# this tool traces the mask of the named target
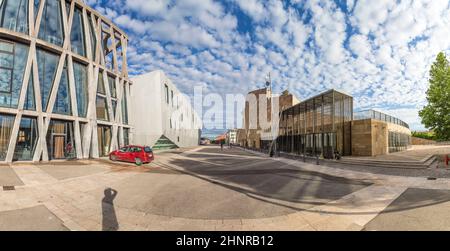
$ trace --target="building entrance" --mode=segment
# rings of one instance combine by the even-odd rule
[[[104,157],[108,156],[110,152],[111,138],[112,137],[111,132],[111,126],[99,125],[97,127],[98,145],[99,157]]]

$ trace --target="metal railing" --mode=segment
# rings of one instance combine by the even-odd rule
[[[354,115],[353,119],[355,120],[366,119],[370,119],[368,118],[384,121],[386,122],[400,125],[409,129],[409,125],[405,122],[395,117],[386,114],[381,112],[371,109],[369,110],[365,110],[357,112],[354,113]]]

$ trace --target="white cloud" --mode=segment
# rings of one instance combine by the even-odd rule
[[[445,39],[450,33],[450,14],[448,1],[423,0],[407,1],[379,0],[375,4],[368,0],[355,0],[339,1],[346,5],[348,12],[344,13],[344,7],[336,5],[335,1],[317,0],[284,2],[276,0],[231,0],[227,2],[186,0],[115,0],[102,7],[98,0],[87,1],[130,34],[130,48],[128,52],[131,74],[138,74],[155,69],[162,69],[186,92],[192,92],[192,86],[199,84],[206,86],[208,91],[222,93],[244,93],[254,88],[262,87],[265,75],[270,71],[277,91],[287,88],[303,99],[330,88],[340,89],[354,95],[355,108],[369,108],[378,107],[398,116],[413,126],[420,127],[417,111],[426,103],[425,94],[428,84],[428,74],[430,66],[439,50],[450,52],[450,39]],[[239,21],[237,11],[250,18]]]

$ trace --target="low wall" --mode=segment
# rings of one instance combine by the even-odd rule
[[[412,145],[421,145],[436,144],[436,141],[420,138],[415,137],[411,137],[412,143]]]

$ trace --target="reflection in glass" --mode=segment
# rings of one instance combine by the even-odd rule
[[[57,94],[56,99],[53,110],[54,113],[62,114],[67,115],[71,115],[71,108],[70,95],[68,78],[67,63],[67,61],[64,65]]]
[[[122,115],[123,121],[121,121],[125,124],[128,124],[128,120],[127,103],[126,86],[124,83],[123,90],[123,95],[121,107],[122,109]]]
[[[57,65],[59,60],[59,56],[42,50],[37,48],[37,52],[38,72],[40,85],[42,101],[42,108],[45,112],[47,105],[48,99],[50,94],[54,78],[56,73]]]
[[[77,103],[78,116],[82,117],[86,117],[88,101],[88,97],[87,76],[87,71],[86,67],[82,64],[75,62],[73,64],[74,68],[75,82],[76,93]]]
[[[110,151],[111,138],[112,136],[111,132],[111,128],[108,126],[106,126],[98,125],[97,130],[98,142],[98,146],[99,156],[101,157],[108,156],[108,155]]]
[[[36,118],[23,117],[20,124],[13,160],[17,161],[18,160],[32,160],[34,153],[38,137],[38,131]]]
[[[40,0],[34,0],[34,18],[36,21],[37,15],[39,10]]]
[[[89,26],[90,38],[92,49],[91,47],[92,56],[93,60],[95,60],[95,56],[97,49],[96,51],[97,40],[95,34],[94,35],[93,21],[90,15],[88,17],[89,22]]]
[[[0,161],[4,161],[6,157],[10,139],[15,117],[14,115],[8,115],[0,114]]]
[[[125,146],[129,145],[129,128],[123,128],[123,133],[124,141],[123,141]]]
[[[1,27],[14,31],[24,33],[28,33],[28,0],[4,0],[0,2],[0,19]]]
[[[112,100],[112,106],[114,118],[116,117],[116,113],[117,101],[116,100]]]
[[[73,18],[71,34],[71,42],[72,52],[76,53],[82,56],[86,56],[85,55],[84,33],[83,28],[82,13],[80,9],[76,8],[75,9],[75,10]]]
[[[116,92],[116,87],[115,78],[111,76],[108,75],[108,82],[110,90],[111,96],[111,97],[115,98],[117,97]]]
[[[46,0],[45,3],[44,9],[39,31],[38,38],[54,44],[62,47],[63,41],[62,15],[61,10],[61,4],[60,0]]]
[[[108,111],[107,102],[105,97],[97,96],[96,103],[96,105],[97,119],[102,120],[108,121],[109,120]]]
[[[99,93],[105,95],[106,95],[104,83],[103,72],[99,71],[98,80],[98,84],[97,93]]]
[[[31,72],[31,73],[28,84],[26,98],[25,97],[24,109],[27,110],[36,110],[35,101],[33,79],[33,72]]]
[[[75,144],[74,139],[73,122],[64,121],[56,120],[51,120],[50,122],[49,129],[47,135],[47,146],[50,159],[72,159],[76,157]]]
[[[17,108],[18,102],[19,97],[23,79],[24,71],[26,64],[28,53],[28,46],[23,45],[18,43],[11,43],[4,41],[0,41],[0,106],[12,108]]]

